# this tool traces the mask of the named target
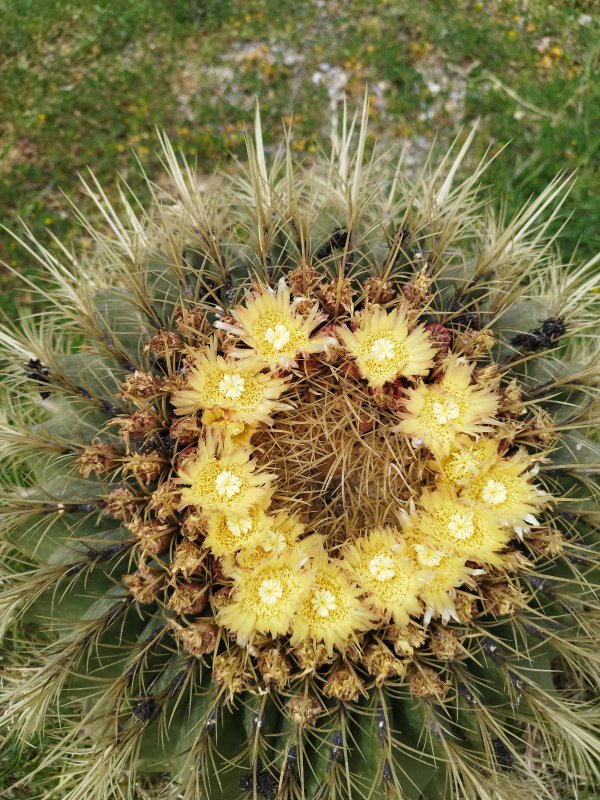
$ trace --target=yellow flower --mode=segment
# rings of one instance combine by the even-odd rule
[[[252,437],[256,431],[257,427],[244,422],[229,418],[226,413],[220,409],[212,409],[203,411],[201,421],[207,428],[212,427],[219,436],[229,438],[237,446],[245,446],[249,445]]]
[[[425,376],[433,365],[433,358],[436,351],[431,345],[427,333],[421,325],[409,333],[405,312],[398,309],[387,312],[379,306],[363,313],[359,327],[354,331],[341,327],[338,332],[349,354],[355,358],[359,371],[371,387],[377,388],[402,376]]]
[[[452,617],[459,621],[454,603],[454,589],[464,584],[472,585],[472,575],[481,574],[483,570],[475,570],[468,568],[465,564],[465,558],[459,556],[433,540],[421,535],[415,538],[411,537],[408,541],[407,551],[416,569],[427,569],[427,579],[421,587],[420,596],[425,604],[424,624],[428,625],[433,617],[440,617],[445,625]]]
[[[271,423],[271,413],[289,408],[278,400],[287,385],[285,379],[277,378],[263,372],[264,364],[255,358],[246,359],[241,366],[238,362],[228,362],[216,353],[214,347],[200,354],[188,376],[186,388],[177,391],[171,399],[177,415],[189,415],[200,409],[205,411],[222,410],[224,418],[250,424]]]
[[[249,508],[247,512],[240,514],[227,513],[229,514],[215,513],[210,515],[208,521],[208,530],[203,544],[209,548],[214,556],[220,557],[230,555],[244,548],[252,546],[264,536],[268,525],[268,519],[263,509],[263,505],[256,505]]]
[[[237,563],[246,569],[250,569],[267,560],[291,550],[297,543],[304,530],[304,526],[295,515],[291,515],[284,511],[279,511],[274,517],[266,516],[264,525],[261,531],[261,536],[237,555]],[[306,550],[309,539],[314,545],[315,537],[309,537],[300,543]]]
[[[385,614],[391,614],[398,624],[408,624],[410,614],[416,614],[421,610],[417,597],[422,584],[426,576],[423,570],[417,568],[406,556],[401,533],[394,528],[378,528],[373,530],[365,537],[358,539],[342,552],[342,561],[352,577],[368,596],[367,603],[379,612]]]
[[[250,641],[255,633],[268,633],[274,636],[286,634],[289,630],[292,618],[303,596],[310,588],[313,578],[313,574],[298,554],[291,552],[270,559],[250,570],[237,567],[232,576],[234,581],[232,597],[232,602],[219,611],[219,623],[235,633],[240,644]]]
[[[531,459],[526,452],[520,451],[508,459],[499,459],[485,471],[464,491],[464,495],[485,507],[491,515],[504,524],[521,527],[524,523],[538,525],[534,515],[545,501],[546,495],[530,482]]]
[[[262,292],[254,295],[247,292],[245,306],[241,305],[230,311],[238,325],[232,325],[219,321],[215,323],[216,327],[237,335],[250,349],[237,348],[232,351],[232,356],[242,358],[257,356],[272,369],[279,367],[294,367],[297,356],[321,352],[336,341],[333,337],[322,334],[311,335],[315,327],[326,318],[319,314],[316,303],[307,315],[300,314],[291,300],[289,289],[282,280],[275,291],[269,287],[264,287]]]
[[[447,368],[443,378],[439,383],[430,385],[422,384],[418,387],[409,389],[404,411],[400,416],[404,419],[396,429],[425,444],[438,457],[447,455],[451,450],[458,435],[462,433],[471,435],[488,431],[490,425],[498,423],[494,418],[498,403],[498,396],[490,389],[471,384],[471,376],[474,366],[453,355],[449,358]]]
[[[468,485],[477,479],[478,475],[499,460],[497,440],[481,437],[476,440],[462,435],[456,438],[453,448],[449,454],[429,462],[430,466],[439,473],[441,478],[458,489]]]
[[[461,557],[462,561],[468,560],[483,564],[502,565],[503,559],[499,553],[508,543],[511,537],[510,529],[500,527],[496,517],[488,513],[486,509],[474,506],[461,500],[450,485],[441,485],[437,490],[432,492],[425,490],[419,499],[424,510],[417,515],[415,527],[431,541],[436,542],[447,551]]]
[[[369,627],[371,615],[359,600],[360,590],[350,584],[339,567],[327,562],[326,556],[321,561],[314,576],[310,590],[302,599],[296,611],[292,624],[292,634],[290,642],[293,646],[309,639],[317,643],[323,642],[330,656],[335,648],[342,650],[348,645],[356,641],[356,633],[365,630]]]
[[[204,512],[219,511],[229,513],[243,514],[252,506],[266,500],[270,493],[269,485],[276,475],[256,471],[256,463],[250,460],[251,449],[236,446],[228,436],[222,440],[214,431],[208,430],[205,441],[201,441],[195,454],[184,461],[178,472],[177,483],[182,484],[180,510],[190,505],[201,507]]]

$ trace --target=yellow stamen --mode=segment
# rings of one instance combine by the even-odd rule
[[[474,526],[473,513],[468,511],[466,512],[460,512],[453,514],[448,524],[448,530],[451,536],[456,539],[463,540],[470,538],[474,532]]]
[[[278,323],[273,327],[269,327],[264,333],[265,340],[277,351],[281,351],[290,340],[291,336],[289,329],[282,324]]]
[[[507,497],[507,489],[504,483],[490,479],[489,479],[482,491],[481,498],[482,496],[483,501],[493,506],[499,505],[505,501]]]
[[[283,594],[283,586],[279,580],[271,578],[271,579],[264,579],[258,588],[258,594],[262,602],[267,606],[272,607],[280,600]]]
[[[388,555],[382,554],[378,554],[369,561],[369,572],[376,580],[381,582],[392,579],[395,576],[396,572],[393,559]]]
[[[311,602],[313,609],[317,615],[324,618],[329,616],[331,612],[336,610],[338,606],[335,596],[331,591],[324,589],[318,589],[314,591]]]
[[[243,394],[245,387],[245,381],[242,376],[234,373],[228,373],[230,374],[225,374],[219,383],[219,390],[226,398],[233,400],[238,399]]]
[[[388,337],[381,337],[373,342],[370,349],[370,353],[376,360],[381,362],[393,359],[396,353],[394,344]]]
[[[241,487],[241,479],[229,470],[225,470],[218,474],[215,480],[215,490],[220,497],[225,496],[230,499],[240,493]]]
[[[437,401],[433,403],[433,414],[438,423],[442,424],[446,424],[458,418],[460,414],[460,409],[456,401],[450,398],[447,398],[442,401]]]

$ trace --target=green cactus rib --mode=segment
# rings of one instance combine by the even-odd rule
[[[58,779],[47,795],[65,800],[133,800],[139,776],[163,776],[161,797],[237,800],[511,800],[556,797],[555,786],[573,798],[600,781],[600,654],[600,548],[597,501],[600,444],[597,258],[582,266],[560,262],[547,233],[570,181],[559,177],[512,220],[496,219],[477,193],[485,162],[461,180],[458,173],[472,137],[411,183],[388,153],[366,159],[366,110],[363,118],[334,129],[332,152],[312,167],[294,163],[288,145],[267,168],[259,124],[249,146],[249,165],[203,192],[190,169],[161,137],[172,190],[147,214],[126,198],[121,218],[94,182],[87,187],[105,213],[112,235],[94,231],[94,253],[57,256],[25,236],[22,243],[47,270],[53,288],[40,284],[47,309],[38,321],[6,326],[0,334],[7,409],[0,423],[0,455],[5,463],[0,514],[3,569],[0,608],[4,636],[25,624],[38,633],[23,662],[7,668],[0,697],[4,724],[25,742],[46,725],[54,737],[38,772]],[[138,370],[162,379],[175,373],[171,355],[154,352],[148,343],[160,332],[175,333],[191,348],[194,333],[176,325],[182,308],[200,308],[210,324],[239,301],[254,279],[274,284],[300,267],[324,283],[341,277],[357,294],[371,276],[401,293],[425,268],[433,286],[423,314],[452,337],[483,328],[493,337],[492,356],[502,388],[516,380],[524,418],[532,420],[524,436],[545,451],[538,478],[554,500],[514,549],[520,564],[511,587],[494,570],[468,596],[477,611],[445,626],[434,620],[413,653],[398,656],[409,670],[402,676],[369,675],[360,662],[338,653],[325,672],[307,668],[284,680],[266,679],[251,655],[219,634],[215,648],[196,655],[183,645],[177,627],[214,619],[211,608],[178,617],[164,593],[141,603],[123,580],[136,566],[139,546],[125,522],[106,512],[117,486],[131,486],[139,504],[148,502],[154,487],[123,472],[126,450],[115,421],[133,411],[121,385]],[[172,409],[165,398],[148,404],[158,425],[145,442],[169,464],[178,456],[167,430]],[[353,697],[334,698],[324,690],[328,676],[352,662],[360,686]],[[83,475],[80,456],[99,446],[113,449],[116,471]],[[153,552],[145,562],[160,583],[166,556]],[[459,644],[447,655],[440,649],[449,630]],[[548,319],[561,326],[560,335],[541,330]],[[507,602],[506,611],[493,611],[491,597]],[[239,656],[227,680],[221,669]],[[285,654],[286,638],[271,642]]]

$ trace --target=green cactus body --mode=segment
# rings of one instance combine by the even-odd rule
[[[366,111],[360,123],[334,127],[331,154],[309,168],[294,163],[289,148],[267,168],[258,120],[246,169],[200,190],[191,169],[162,141],[173,192],[146,213],[123,193],[121,218],[95,183],[88,187],[108,221],[110,236],[95,230],[92,254],[58,258],[28,238],[22,242],[49,272],[44,316],[0,332],[8,406],[0,430],[3,477],[3,630],[27,622],[39,633],[24,662],[6,670],[2,701],[5,723],[25,742],[49,720],[53,736],[39,774],[53,777],[46,794],[70,800],[134,798],[141,778],[161,776],[161,797],[273,800],[502,800],[552,796],[558,784],[575,796],[598,777],[599,591],[597,476],[600,469],[596,260],[580,267],[559,264],[546,235],[568,182],[560,178],[509,222],[496,220],[477,194],[485,162],[461,182],[456,175],[470,142],[411,183],[389,153],[365,159]]]

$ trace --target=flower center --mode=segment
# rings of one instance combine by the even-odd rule
[[[264,540],[261,544],[262,548],[265,552],[280,552],[285,546],[285,538],[281,533],[274,531],[270,531],[266,536]]]
[[[272,346],[275,351],[281,351],[290,340],[291,336],[290,332],[283,324],[279,323],[272,327],[267,328],[264,334],[265,340]]]
[[[227,519],[226,525],[228,529],[234,536],[238,537],[249,532],[252,527],[252,521],[248,518],[241,518],[236,520],[232,519]]]
[[[393,558],[391,556],[384,554],[378,554],[371,559],[368,566],[370,574],[378,581],[381,582],[392,579],[396,574]]]
[[[458,404],[452,398],[448,398],[440,402],[439,400],[433,403],[433,414],[439,424],[447,424],[459,417],[460,411]]]
[[[337,604],[335,596],[331,591],[324,589],[318,589],[314,591],[311,602],[314,612],[319,616],[324,618],[329,616],[329,614],[337,609]]]
[[[482,492],[482,497],[483,501],[493,506],[497,506],[505,501],[507,497],[507,490],[504,483],[490,479],[487,482]]]
[[[229,470],[224,470],[215,478],[215,487],[216,491],[219,496],[226,496],[227,498],[231,498],[239,494],[241,487],[241,479]]]
[[[383,337],[376,340],[372,345],[370,351],[371,354],[374,359],[381,362],[393,359],[395,355],[395,347],[393,342],[387,337]]]
[[[417,560],[422,566],[435,567],[439,565],[443,557],[443,553],[432,549],[421,543],[419,543],[414,545],[414,549],[417,555]]]
[[[283,588],[281,583],[279,580],[271,578],[263,580],[258,589],[258,594],[263,604],[270,607],[274,606],[281,598],[283,594]]]
[[[460,540],[464,540],[470,538],[474,532],[473,512],[458,512],[452,516],[448,524],[448,531],[453,538]]]
[[[225,374],[219,384],[219,390],[226,398],[233,400],[238,399],[242,394],[245,388],[245,382],[242,376],[235,374]]]

